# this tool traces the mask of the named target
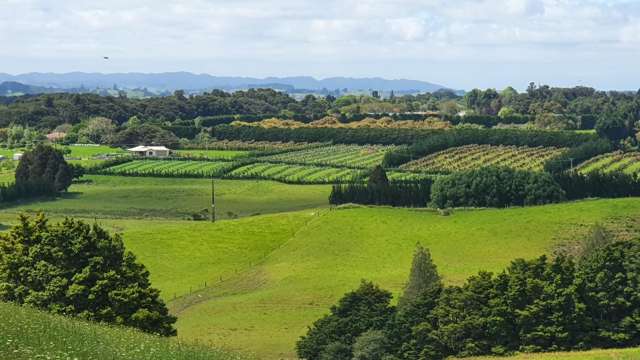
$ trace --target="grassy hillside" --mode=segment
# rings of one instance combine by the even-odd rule
[[[441,216],[433,211],[383,208],[356,208],[333,210],[315,207],[325,203],[330,188],[323,186],[294,186],[262,181],[217,181],[220,209],[237,209],[238,213],[249,215],[256,209],[272,214],[211,223],[180,220],[185,212],[208,206],[209,180],[134,178],[91,176],[92,183],[73,186],[71,194],[62,199],[24,204],[0,210],[0,222],[6,225],[14,220],[17,211],[27,209],[44,209],[55,218],[71,215],[93,218],[114,231],[123,233],[126,244],[150,270],[152,283],[161,290],[171,309],[178,317],[179,338],[228,348],[253,351],[265,359],[292,358],[295,340],[346,291],[356,288],[362,278],[374,281],[398,294],[407,276],[415,244],[419,242],[428,248],[448,284],[461,284],[465,278],[481,269],[499,271],[516,257],[531,258],[550,251],[573,232],[580,233],[593,223],[615,217],[640,215],[639,199],[593,200],[539,207],[464,211],[458,210],[450,216]]]
[[[563,352],[540,354],[524,354],[511,357],[482,357],[466,358],[466,360],[496,360],[500,359],[509,360],[633,360],[640,359],[640,349],[634,348],[636,349],[619,349],[597,350],[581,352]]]
[[[362,278],[369,279],[398,294],[407,276],[414,247],[417,241],[428,247],[447,284],[461,284],[465,278],[481,269],[500,271],[513,259],[518,257],[531,258],[551,251],[558,240],[558,234],[579,228],[606,218],[627,214],[640,214],[640,203],[635,199],[576,202],[568,204],[520,209],[459,211],[447,218],[431,212],[396,209],[356,209],[325,211],[309,221],[260,263],[240,273],[233,278],[198,293],[170,303],[171,308],[179,316],[178,325],[180,337],[208,341],[233,348],[254,350],[268,358],[292,357],[295,340],[344,293],[356,287]]]
[[[190,179],[123,177],[93,175],[84,177],[85,183],[72,185],[68,193],[57,199],[49,201],[30,201],[23,204],[2,205],[2,213],[12,213],[42,210],[53,216],[78,216],[94,218],[156,218],[183,219],[210,206],[211,181],[207,179]],[[326,206],[331,188],[325,185],[311,186],[297,186],[265,181],[216,180],[216,202],[219,218],[225,218],[236,215],[244,216],[296,210]]]
[[[28,308],[0,302],[0,359],[25,360],[41,358],[46,359],[94,359],[99,360],[132,359],[167,360],[182,359],[189,360],[194,359],[223,360],[242,359],[240,355],[202,346],[188,345],[169,339],[148,335],[135,330],[96,324],[53,315]]]

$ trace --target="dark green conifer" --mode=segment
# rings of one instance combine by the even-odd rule
[[[433,262],[429,250],[418,244],[414,256],[411,270],[408,282],[405,286],[403,294],[399,301],[398,307],[401,309],[414,302],[427,293],[434,294],[438,293],[443,286],[441,278],[438,273],[436,265]]]

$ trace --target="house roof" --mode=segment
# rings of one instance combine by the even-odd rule
[[[141,145],[133,148],[128,149],[128,151],[135,152],[141,152],[150,150],[159,151],[170,151],[170,149],[169,149],[164,146],[145,146]]]

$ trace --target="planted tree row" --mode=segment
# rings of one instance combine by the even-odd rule
[[[371,168],[381,163],[386,152],[392,150],[394,146],[388,146],[372,145],[368,146],[348,145],[339,144],[335,145],[278,154],[261,158],[261,160],[272,162],[278,162],[295,164],[316,165],[334,166],[366,169]]]
[[[616,152],[599,155],[584,162],[577,167],[578,173],[587,174],[593,172],[602,172],[604,173],[619,172],[632,175],[636,174],[640,174],[640,152],[628,152],[616,151]]]
[[[227,172],[238,165],[234,162],[216,161],[182,161],[160,160],[135,160],[107,168],[99,171],[99,174],[129,176],[147,176],[170,177],[219,177],[227,173]]]
[[[439,173],[446,173],[469,170],[487,166],[492,166],[507,167],[522,170],[541,171],[546,161],[557,156],[566,150],[562,148],[546,147],[524,147],[497,145],[466,145],[464,146],[447,149],[410,162],[400,166],[400,168],[413,171],[419,171]]]
[[[410,146],[399,148],[386,154],[384,162],[385,166],[394,167],[401,165],[415,159],[447,149],[471,144],[486,145],[509,145],[514,146],[571,148],[597,139],[596,134],[587,134],[565,131],[522,130],[510,129],[454,129],[432,133],[432,136],[419,138]]]

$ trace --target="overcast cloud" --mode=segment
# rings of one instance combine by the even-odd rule
[[[37,71],[155,72],[174,71],[204,72],[216,75],[265,76],[311,75],[317,77],[344,76],[376,76],[425,80],[457,88],[516,86],[523,89],[529,81],[561,85],[589,85],[605,89],[640,89],[640,1],[568,0],[317,0],[232,0],[140,1],[130,0],[88,1],[0,0],[0,72],[17,73]]]

